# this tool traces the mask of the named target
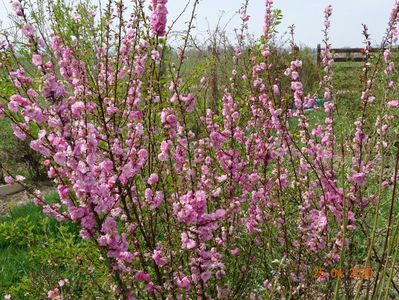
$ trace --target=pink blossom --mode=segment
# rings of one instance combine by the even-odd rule
[[[246,13],[246,10],[242,8],[241,8],[239,12],[240,13],[240,17],[243,22],[248,22],[250,17],[250,15],[249,17]]]
[[[148,151],[145,149],[140,149],[137,154],[138,154],[139,159],[144,160],[146,160],[148,157]]]
[[[43,60],[42,56],[38,54],[34,54],[32,57],[32,61],[35,66],[37,66],[37,67],[42,65],[43,64]]]
[[[230,251],[232,255],[232,256],[236,256],[240,251],[240,248],[236,247],[238,248],[235,248]]]
[[[188,279],[185,275],[185,277],[176,280],[177,285],[181,288],[183,288],[187,290],[190,289],[190,282],[189,277]]]
[[[147,273],[143,272],[139,272],[134,276],[134,280],[137,281],[144,281],[148,282],[151,281],[151,278]]]
[[[65,93],[65,89],[62,83],[58,82],[54,74],[46,74],[45,76],[43,90],[43,96],[46,98],[52,98],[57,99],[64,95]]]
[[[265,280],[263,283],[263,287],[268,290],[271,290],[272,288],[272,286],[269,280]]]
[[[155,61],[157,63],[161,62],[160,61],[161,56],[159,52],[160,51],[154,50],[152,50],[151,53],[151,59]]]
[[[57,288],[54,289],[49,291],[48,292],[47,294],[49,299],[54,299],[58,298],[59,294],[59,289]]]
[[[100,163],[100,167],[103,173],[104,172],[106,174],[110,174],[113,169],[113,162],[110,160],[106,160]]]
[[[62,287],[70,281],[67,279],[62,279],[58,281],[58,285],[61,287]]]
[[[296,60],[294,61],[290,64],[296,68],[301,68],[303,63],[302,62],[301,60]]]
[[[155,35],[160,36],[160,37],[165,35],[166,33],[165,28],[166,30],[167,14],[168,12],[166,6],[167,0],[158,0],[156,5],[155,6],[155,1],[153,1],[153,7],[156,7],[155,8],[152,12],[151,18],[151,22],[150,24],[152,33]]]
[[[357,173],[352,176],[352,180],[358,185],[363,185],[365,183],[366,179],[366,175],[362,172],[358,173]]]
[[[331,5],[329,5],[324,9],[324,13],[329,16],[332,14],[333,10]]]
[[[30,88],[29,88],[27,92],[27,95],[32,98],[36,99],[39,95],[34,89]]]
[[[201,277],[202,281],[206,283],[210,278],[211,277],[211,273],[208,271],[204,272],[201,274]]]
[[[38,123],[40,123],[44,121],[43,112],[42,114],[42,109],[38,107],[35,105],[30,105],[23,109],[22,114],[25,118],[26,121],[34,121]]]
[[[20,1],[18,0],[13,0],[11,4],[12,9],[16,14],[17,16],[21,16],[23,15],[22,10],[22,6]]]
[[[8,109],[9,107],[10,111],[14,112],[18,112],[19,108],[19,103],[17,101],[13,100],[11,100],[8,104]]]
[[[274,18],[272,10],[274,0],[266,0],[266,11],[264,19],[264,23],[263,34],[267,41],[271,39],[271,30],[273,23]]]
[[[390,101],[387,103],[388,107],[398,107],[399,105],[399,100],[393,100],[391,101]]]
[[[25,177],[20,175],[17,175],[16,177],[16,181],[21,182],[23,182],[25,179]]]
[[[226,139],[224,136],[217,132],[212,132],[210,136],[211,140],[213,144],[216,149],[220,148],[222,144],[223,144]]]
[[[166,264],[166,260],[163,258],[162,253],[160,250],[154,250],[154,252],[152,256],[153,259],[158,266],[162,266]]]
[[[279,95],[280,93],[280,87],[279,89],[278,85],[273,85],[273,92],[275,95]]]
[[[26,138],[26,131],[27,129],[25,124],[18,124],[20,125],[13,124],[12,127],[14,134],[17,138],[21,140],[25,140]]]
[[[26,98],[23,97],[19,95],[12,95],[10,98],[10,102],[16,102],[20,105],[25,107],[30,104],[30,101]]]
[[[9,184],[13,184],[14,182],[14,181],[13,177],[9,176],[5,176],[4,179],[5,183]]]
[[[152,197],[153,197],[153,193],[151,189],[149,188],[147,188],[144,193],[145,197],[145,198],[147,201],[151,201]]]
[[[182,247],[186,249],[192,249],[196,247],[196,242],[192,239],[190,239],[186,233],[182,233],[181,238],[182,243]]]
[[[30,147],[34,150],[42,154],[43,156],[48,157],[50,154],[50,152],[48,148],[44,146],[42,141],[40,139],[38,140],[34,140],[30,142]]]
[[[391,53],[389,49],[386,49],[383,54],[384,58],[384,60],[387,64],[390,60],[391,58]]]
[[[158,180],[158,175],[155,173],[153,173],[153,175],[152,173],[148,179],[147,183],[150,185],[154,185]]]
[[[54,161],[59,164],[62,165],[65,163],[66,159],[66,154],[63,152],[57,152],[54,156]]]
[[[79,116],[83,111],[85,107],[85,105],[82,101],[78,101],[71,105],[71,111],[72,115],[77,116]]]
[[[117,224],[114,218],[108,217],[105,221],[102,226],[102,232],[111,234],[112,233],[116,232],[117,228]]]
[[[33,37],[35,33],[35,31],[34,27],[30,24],[24,24],[22,28],[22,33],[27,37]]]
[[[47,46],[44,39],[42,37],[38,37],[37,41],[39,46],[42,48],[46,48]]]
[[[159,191],[158,190],[155,194],[154,198],[153,196],[150,202],[150,209],[154,210],[155,209],[164,201],[164,197],[163,192]]]
[[[154,291],[154,284],[151,282],[145,285],[145,290],[149,293],[153,293]],[[132,299],[128,299],[131,300],[135,300],[133,297]]]

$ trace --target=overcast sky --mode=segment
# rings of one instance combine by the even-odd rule
[[[374,42],[379,43],[385,30],[394,1],[392,0],[275,0],[274,6],[282,10],[284,16],[283,21],[279,28],[280,33],[286,32],[289,25],[296,24],[296,39],[298,44],[306,45],[314,48],[322,39],[321,27],[323,22],[323,10],[326,5],[331,4],[334,10],[332,20],[331,39],[334,47],[342,47],[346,46],[357,47],[362,46],[362,24],[367,24]],[[222,24],[227,23],[228,21],[240,7],[242,2],[241,0],[201,0],[197,18],[197,25],[200,32],[206,31],[208,24],[215,25],[219,15],[223,14]],[[258,36],[260,35],[263,27],[263,21],[265,2],[264,0],[250,0],[249,13],[250,17],[250,32]],[[169,0],[168,6],[170,11],[174,15],[183,8],[185,0]],[[236,17],[227,29],[231,32],[237,26],[240,20]],[[178,27],[183,27],[181,22]]]
[[[374,43],[379,43],[383,35],[394,1],[390,0],[275,0],[275,7],[281,9],[284,15],[283,22],[278,29],[280,33],[286,32],[288,25],[296,24],[296,39],[298,44],[314,47],[321,42],[322,37],[321,28],[323,20],[323,10],[326,5],[332,4],[334,11],[332,18],[331,40],[334,47],[358,47],[362,46],[361,23],[368,25]],[[198,38],[205,37],[207,28],[215,26],[220,15],[222,15],[221,24],[229,23],[226,29],[231,33],[238,25],[240,20],[238,16],[228,23],[241,6],[242,0],[200,0],[196,24]],[[263,26],[264,6],[264,0],[250,0],[249,13],[250,17],[250,33],[258,37],[261,33]],[[175,18],[185,5],[186,0],[168,0],[169,19]],[[0,0],[0,18],[6,25],[7,11],[10,11],[9,0]],[[184,23],[188,15],[175,25],[175,30],[182,30],[186,27]]]

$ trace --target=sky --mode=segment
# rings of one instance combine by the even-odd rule
[[[334,11],[331,19],[332,27],[330,36],[333,47],[361,47],[363,41],[361,33],[363,24],[368,25],[373,43],[378,44],[382,39],[394,1],[390,0],[275,0],[274,7],[282,10],[284,20],[278,29],[280,35],[287,31],[288,25],[295,24],[295,37],[297,44],[314,48],[322,41],[323,8],[330,3]],[[197,13],[195,34],[199,40],[206,38],[208,26],[214,28],[221,15],[221,26],[227,25],[226,29],[230,37],[234,37],[234,29],[239,26],[240,20],[237,14],[243,0],[200,0]],[[265,7],[265,0],[250,0],[249,10],[248,14],[250,15],[249,32],[258,38],[262,32]],[[187,0],[168,0],[169,20],[176,18],[185,6]],[[0,0],[0,18],[5,26],[7,22],[7,11],[11,11],[9,5],[9,0]],[[176,31],[184,30],[189,16],[186,13],[174,27]]]
[[[275,0],[274,7],[282,10],[283,16],[283,21],[278,30],[280,34],[286,32],[289,25],[295,24],[296,31],[295,38],[298,45],[305,45],[314,48],[322,41],[323,10],[326,5],[331,4],[334,10],[331,20],[332,25],[331,34],[331,41],[334,47],[361,47],[363,41],[362,34],[362,24],[366,24],[369,28],[373,42],[379,44],[385,31],[394,0]],[[242,0],[201,0],[199,6],[197,17],[197,28],[199,37],[205,34],[209,24],[215,26],[220,15],[223,15],[221,24],[226,24],[229,20],[240,8]],[[250,33],[259,36],[262,32],[265,7],[265,0],[250,0],[249,10],[250,20],[249,27]],[[168,5],[170,12],[174,15],[184,7],[185,0],[169,0]],[[233,32],[233,29],[237,27],[240,21],[237,15],[227,28],[229,32]],[[180,22],[177,27],[184,28],[184,23]]]

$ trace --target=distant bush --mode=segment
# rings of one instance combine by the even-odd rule
[[[4,120],[0,120],[0,161],[4,166],[6,168],[17,174],[23,175],[30,182],[44,181],[48,180],[45,170],[41,162],[42,158],[39,154],[31,149],[29,145],[29,141],[21,141],[15,137],[15,136],[12,132],[9,122],[3,119]],[[0,175],[0,182],[4,184],[4,178],[5,174]]]

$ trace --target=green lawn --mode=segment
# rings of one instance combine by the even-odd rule
[[[74,294],[86,299],[94,297],[94,295],[89,296],[91,284],[101,284],[103,273],[102,266],[93,266],[92,274],[88,273],[87,266],[92,264],[86,260],[98,261],[98,253],[89,242],[84,241],[80,236],[78,227],[70,222],[59,223],[55,220],[44,215],[39,207],[32,204],[12,208],[8,215],[0,217],[0,298],[9,293],[16,299],[47,299],[47,291],[56,287],[60,279],[68,278],[70,282],[66,289],[73,290]],[[53,202],[58,198],[57,194],[53,193],[46,198],[47,202]],[[94,275],[98,282],[90,277]]]

